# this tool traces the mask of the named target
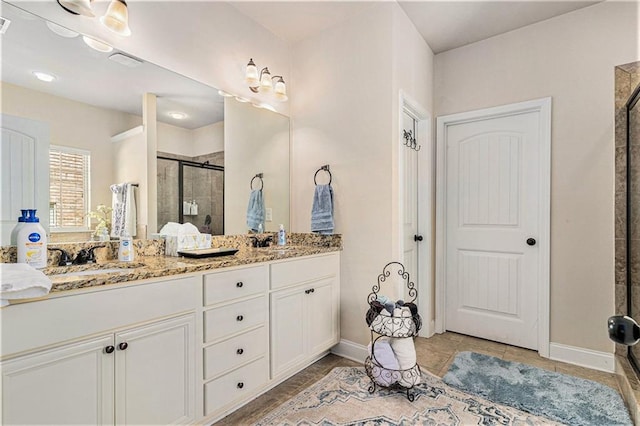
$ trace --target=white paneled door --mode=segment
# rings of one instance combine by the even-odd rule
[[[445,326],[448,330],[532,349],[539,348],[539,295],[542,261],[539,240],[544,237],[541,233],[541,205],[548,205],[548,200],[540,200],[549,195],[544,189],[540,162],[545,160],[540,110],[533,110],[480,117],[449,123],[443,136],[446,146],[445,203]]]

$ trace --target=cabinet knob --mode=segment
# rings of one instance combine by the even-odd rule
[[[244,387],[244,383],[243,382],[239,382],[238,384],[237,382],[237,387],[238,389],[242,389]]]
[[[526,243],[530,246],[534,246],[536,244],[536,240],[533,238],[528,238],[526,241]]]
[[[242,321],[244,319],[243,315],[238,315],[236,318],[237,321]]]
[[[105,347],[104,350],[107,354],[109,354],[113,353],[115,349],[114,346],[108,345],[110,346]]]
[[[311,288],[310,291],[312,293],[314,293],[315,289],[313,288]]]
[[[239,288],[243,287],[243,282],[237,282],[236,287]]]
[[[309,288],[308,290],[305,290],[305,294],[309,294],[310,292]]]
[[[236,353],[239,355],[242,355],[244,351],[242,348],[238,348],[240,349],[237,349]]]
[[[122,350],[126,350],[128,347],[128,343],[126,342],[121,342],[118,346],[119,349]]]

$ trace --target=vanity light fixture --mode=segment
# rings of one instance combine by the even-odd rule
[[[131,35],[131,31],[128,24],[128,8],[125,0],[112,0],[105,15],[100,18],[100,22],[107,28],[118,35],[125,36]]]
[[[86,36],[81,37],[85,43],[86,44],[93,49],[99,51],[99,52],[108,53],[112,51],[113,51],[113,47],[101,41],[96,40]]]
[[[51,82],[57,79],[56,78],[56,77],[50,74],[44,72],[38,71],[33,71],[33,75],[40,80],[46,82]]]
[[[58,4],[65,10],[70,13],[75,15],[79,15],[89,17],[96,17],[92,10],[91,3],[92,0],[57,0]]]
[[[276,99],[280,101],[285,101],[289,98],[286,93],[286,85],[283,77],[278,75],[272,76],[267,67],[264,67],[259,73],[257,67],[251,58],[246,68],[245,76],[245,80],[249,86],[250,90],[255,93],[263,92],[267,93],[273,91]]]

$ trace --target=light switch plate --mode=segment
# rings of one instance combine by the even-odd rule
[[[266,208],[265,211],[265,221],[271,222],[273,220],[272,217],[272,208]]]

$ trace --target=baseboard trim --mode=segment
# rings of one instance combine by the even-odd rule
[[[331,352],[339,356],[358,362],[364,362],[368,354],[366,346],[347,340],[341,339],[339,343],[333,347],[332,346]]]
[[[615,371],[615,354],[591,350],[584,348],[570,346],[551,342],[550,345],[549,358],[553,360],[560,361],[585,367],[597,370],[614,373]]]

